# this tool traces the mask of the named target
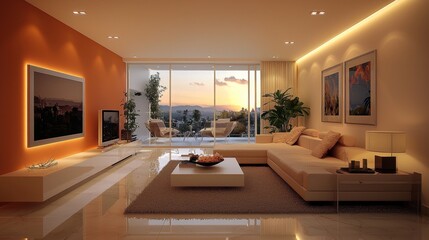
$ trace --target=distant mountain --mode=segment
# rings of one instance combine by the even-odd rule
[[[187,109],[190,111],[192,111],[196,109],[202,112],[213,112],[214,108],[215,107],[204,107],[197,105],[178,105],[172,107],[173,112],[182,111],[186,110]],[[224,111],[222,110],[231,111],[239,111],[241,108],[239,106],[219,105],[220,106],[216,106],[217,111]],[[168,112],[170,108],[168,105],[160,105],[160,108],[162,112]]]
[[[204,107],[196,105],[180,105],[176,106],[173,106],[172,108],[173,112],[179,111],[183,111],[187,109],[190,111],[194,110],[195,109],[200,110],[198,111],[204,112],[213,111],[213,108],[211,107]],[[166,105],[161,105],[160,107],[161,111],[166,112],[168,112],[170,108],[170,106]]]

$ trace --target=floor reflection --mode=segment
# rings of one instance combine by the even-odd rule
[[[399,215],[385,214],[375,216],[368,214],[357,214],[341,215],[333,214],[323,215],[299,214],[297,215],[275,215],[235,216],[231,215],[205,216],[177,216],[163,219],[153,218],[138,218],[134,217],[128,218],[127,223],[129,227],[129,234],[143,236],[152,236],[156,234],[160,235],[157,239],[189,239],[198,236],[202,239],[209,238],[215,236],[221,239],[404,239],[408,238],[413,239],[426,239],[429,230],[428,225],[428,221],[412,214],[408,215],[398,214]]]
[[[57,197],[41,204],[15,203],[4,204],[0,206],[0,239],[141,239],[312,239],[429,239],[429,218],[410,214],[321,214],[225,215],[124,215],[124,210],[144,189],[157,175],[170,160],[186,159],[185,155],[191,152],[199,154],[207,154],[212,153],[212,149],[188,148],[170,148],[159,149],[140,148],[135,156],[117,164],[95,177]]]

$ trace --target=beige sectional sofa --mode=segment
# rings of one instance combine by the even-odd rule
[[[270,167],[306,201],[333,201],[337,200],[337,187],[338,181],[336,171],[339,167],[348,167],[348,160],[360,160],[366,157],[369,161],[368,166],[373,167],[373,153],[368,152],[362,148],[354,147],[354,142],[352,138],[343,136],[324,158],[318,158],[311,155],[312,150],[323,140],[321,138],[302,134],[299,138],[295,145],[289,145],[285,143],[272,143],[273,135],[261,135],[257,136],[255,144],[224,144],[215,146],[214,151],[219,153],[226,157],[235,157],[240,164],[266,164]],[[360,174],[359,179],[355,182],[345,187],[350,190],[341,193],[341,200],[346,201],[411,201],[412,183],[413,175],[405,173],[398,173],[396,174],[381,174],[368,176]],[[374,181],[380,181],[376,184],[367,184],[359,186],[361,184],[353,184],[363,180]]]

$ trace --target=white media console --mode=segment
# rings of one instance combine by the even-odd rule
[[[9,173],[0,176],[0,202],[42,202],[109,167],[118,162],[136,153],[136,148],[128,144],[124,144],[102,149],[96,149],[80,153],[58,160],[58,164],[52,167],[45,169],[29,169],[25,168]]]

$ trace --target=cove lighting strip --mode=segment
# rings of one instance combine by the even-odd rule
[[[323,48],[328,46],[332,44],[336,41],[340,39],[350,33],[357,30],[370,22],[381,16],[388,13],[390,11],[395,7],[396,7],[401,3],[405,1],[403,0],[396,0],[364,19],[331,39],[321,45],[303,56],[296,60],[297,63],[322,50]]]

